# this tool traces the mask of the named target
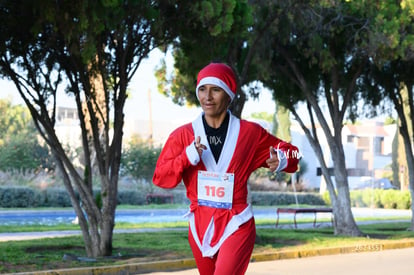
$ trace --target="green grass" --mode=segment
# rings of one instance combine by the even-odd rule
[[[71,230],[80,230],[80,226],[72,224],[63,223],[61,224],[48,225],[38,224],[34,224],[21,226],[11,225],[0,225],[0,233],[34,232],[56,231]],[[188,228],[188,221],[182,221],[180,222],[154,222],[136,223],[120,222],[115,225],[115,230],[120,229],[132,229],[155,228]],[[275,225],[276,219],[256,219],[256,226],[264,226]],[[293,224],[291,219],[281,219],[279,223],[281,225],[291,225]],[[297,221],[298,224],[303,223],[309,222],[313,222],[313,218],[303,218]],[[327,219],[321,218],[316,221],[319,222],[327,222],[331,220]]]
[[[74,255],[82,257],[86,257],[84,250],[82,238],[80,236],[24,241],[18,241],[0,242],[0,273],[8,273],[41,270],[88,266],[113,265],[125,263],[172,259],[188,258],[192,257],[187,238],[187,230],[172,230],[168,231],[143,233],[130,233],[114,234],[113,243],[113,256],[94,260],[93,262],[73,261],[67,261],[63,260],[64,255]],[[319,249],[331,247],[346,246],[362,247],[380,242],[389,242],[397,240],[411,240],[414,236],[414,232],[407,230],[410,222],[396,223],[361,225],[360,228],[367,237],[353,237],[335,236],[331,228],[293,229],[257,228],[257,238],[254,253],[269,253],[277,251],[308,249]],[[167,254],[164,248],[168,247]]]
[[[113,256],[89,261],[63,260],[65,255],[74,255],[82,257],[86,257],[81,236],[66,237],[51,239],[0,242],[0,273],[8,273],[88,266],[111,265],[132,262],[142,262],[171,259],[192,258],[187,239],[187,230],[171,230],[167,231],[146,233],[115,233],[113,240]],[[392,217],[396,220],[408,220],[403,222],[363,225],[358,226],[367,237],[349,237],[335,236],[331,228],[301,229],[297,230],[293,229],[293,217],[285,218],[279,221],[279,225],[289,225],[275,230],[276,212],[274,219],[256,219],[257,228],[257,238],[254,253],[271,253],[277,251],[308,249],[314,248],[318,249],[342,246],[352,246],[366,249],[371,244],[396,240],[410,240],[414,237],[414,233],[406,230],[410,225],[408,217]],[[68,224],[44,225],[10,226],[0,225],[0,233],[9,232],[23,232],[73,230],[80,230],[78,225]],[[117,223],[115,229],[168,228],[188,228],[187,222],[152,223]],[[141,206],[119,206],[118,209],[181,209],[189,207],[181,204],[165,205],[159,205],[154,204]],[[313,216],[297,218],[297,223],[313,222]],[[318,217],[317,222],[330,222],[330,217]],[[358,218],[357,221],[382,220],[378,218]],[[270,207],[255,206],[256,209]],[[168,253],[164,250],[168,246]],[[271,210],[277,207],[272,205]],[[391,220],[388,216],[385,220]]]

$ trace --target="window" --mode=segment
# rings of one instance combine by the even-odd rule
[[[370,141],[369,137],[360,137],[358,140],[358,148],[364,149],[368,150],[370,146]]]
[[[383,154],[384,138],[382,137],[376,137],[375,139],[374,137],[373,151],[375,155],[381,155]]]

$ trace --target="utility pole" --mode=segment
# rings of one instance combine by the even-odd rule
[[[151,93],[151,89],[148,89],[148,93],[149,113],[149,141],[152,146],[153,143],[153,129],[152,112],[152,106]]]

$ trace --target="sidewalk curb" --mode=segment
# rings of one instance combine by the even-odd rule
[[[65,269],[41,271],[17,273],[13,274],[20,275],[98,275],[102,274],[109,275],[118,275],[143,274],[152,272],[173,271],[196,268],[195,259],[181,259],[177,260],[139,263],[132,263],[113,266],[92,267]],[[358,246],[338,247],[326,248],[315,250],[316,249],[300,250],[291,250],[268,253],[256,253],[252,255],[251,262],[269,261],[286,259],[301,258],[319,256],[332,255],[339,254],[372,252],[377,251],[395,249],[400,249],[414,247],[414,240],[410,241],[404,240],[406,241],[391,241],[357,245]]]
[[[315,249],[303,250],[291,250],[283,251],[272,253],[263,253],[253,254],[251,258],[251,262],[267,261],[287,259],[320,256],[353,253],[372,252],[376,251],[414,247],[414,240],[412,241],[396,241],[384,243],[379,242],[379,243],[362,244],[357,246],[337,247],[324,248],[316,250]]]

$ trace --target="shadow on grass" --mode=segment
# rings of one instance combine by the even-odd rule
[[[179,230],[171,230],[161,232],[131,233],[114,234],[113,243],[113,254],[109,257],[103,257],[92,260],[86,257],[82,238],[78,236],[24,241],[12,241],[0,243],[0,273],[9,273],[91,266],[115,265],[156,261],[163,260],[172,260],[193,258],[187,239],[187,231]],[[409,223],[394,223],[390,224],[373,224],[360,226],[361,231],[368,237],[358,237],[335,236],[332,228],[292,229],[258,228],[254,251],[254,253],[291,250],[296,249],[319,249],[329,247],[353,246],[364,243],[393,240],[401,240],[414,237],[414,232],[407,230]]]

